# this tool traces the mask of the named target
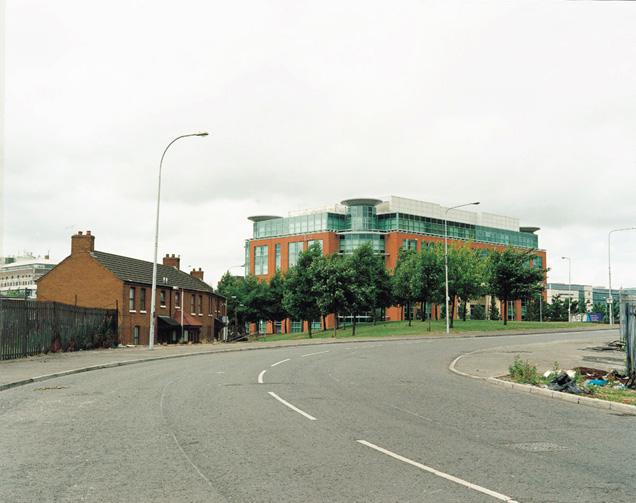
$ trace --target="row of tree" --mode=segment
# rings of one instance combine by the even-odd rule
[[[325,320],[328,315],[334,315],[334,337],[338,326],[338,315],[351,315],[354,321],[353,332],[355,336],[355,321],[360,314],[370,316],[374,323],[383,316],[386,309],[394,305],[405,306],[408,314],[417,306],[445,305],[446,268],[448,272],[448,296],[460,304],[460,313],[465,321],[467,303],[488,294],[499,298],[504,306],[503,319],[507,324],[506,308],[508,301],[534,298],[542,292],[547,270],[531,266],[533,260],[538,257],[533,250],[520,250],[509,247],[503,250],[490,250],[485,254],[483,250],[472,248],[467,244],[449,246],[447,254],[443,245],[431,243],[420,251],[401,249],[393,271],[386,270],[383,256],[374,253],[371,244],[367,243],[359,247],[350,255],[335,254],[324,257],[319,244],[314,244],[299,256],[297,263],[286,272],[277,271],[267,282],[252,276],[238,278],[226,273],[219,284],[218,292],[228,298],[228,314],[233,325],[266,321],[279,322],[288,318],[307,321],[311,338],[313,320]],[[452,327],[456,303],[450,301],[450,318]]]

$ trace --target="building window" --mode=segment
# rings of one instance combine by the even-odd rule
[[[191,296],[191,314],[195,314],[196,313],[195,308],[195,296],[193,293]]]
[[[402,248],[405,250],[417,250],[417,240],[404,239],[403,242]]]
[[[139,345],[140,326],[135,326],[134,329],[134,345]]]
[[[141,290],[140,288],[140,310],[141,312],[145,312],[146,310],[146,304],[145,302],[146,298],[145,293],[146,295],[146,290],[142,288]]]
[[[275,268],[277,271],[281,269],[281,244],[276,244],[275,247]]]
[[[135,289],[134,287],[130,287],[129,292],[129,310],[134,312],[135,308]]]
[[[198,313],[201,317],[202,315],[202,295],[199,295],[198,298]]]
[[[314,244],[318,243],[322,252],[323,250],[323,240],[321,239],[317,240],[312,240],[308,241],[308,247],[312,246]]]
[[[161,290],[160,293],[160,305],[163,307],[167,306],[166,305],[166,294],[165,290]]]
[[[264,275],[268,274],[268,245],[262,246],[255,246],[254,251],[254,275]]]
[[[175,292],[175,308],[180,308],[180,292]]]
[[[298,258],[300,254],[303,250],[303,242],[290,242],[288,245],[288,267],[291,267],[297,264]]]

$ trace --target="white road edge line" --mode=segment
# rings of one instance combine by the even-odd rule
[[[271,365],[271,367],[274,367],[285,362],[290,361],[290,359],[287,359],[283,360]]]
[[[373,449],[399,460],[412,465],[423,470],[433,474],[469,488],[483,493],[505,502],[512,503],[518,503],[517,501],[507,496],[463,480],[419,463],[399,455],[363,440],[358,440],[358,442]]]
[[[259,384],[263,384],[263,377],[266,372],[266,370],[264,370],[259,374],[258,378],[258,382]]]
[[[322,351],[313,353],[307,354],[300,356],[303,357],[310,356],[320,354],[327,353],[329,352],[327,349],[326,351]]]
[[[288,407],[300,414],[304,416],[310,420],[317,420],[316,418],[308,414],[294,406],[288,402],[284,400],[274,393],[270,391],[269,394],[276,399]]]

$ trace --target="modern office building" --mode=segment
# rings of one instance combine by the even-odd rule
[[[546,289],[548,302],[551,302],[557,295],[563,300],[570,298],[574,301],[585,302],[591,308],[595,303],[599,302],[605,304],[609,296],[609,290],[607,287],[586,285],[561,283],[548,283]],[[620,297],[636,295],[636,288],[618,289],[612,288],[611,293],[615,303],[620,301]]]
[[[520,227],[518,219],[514,218],[470,211],[466,209],[449,209],[433,203],[391,196],[381,199],[365,198],[349,199],[328,207],[290,212],[287,217],[264,215],[248,217],[253,223],[253,237],[245,242],[245,264],[249,274],[265,278],[271,277],[276,270],[286,270],[295,264],[300,253],[314,243],[319,243],[325,256],[335,253],[350,254],[363,243],[370,242],[375,252],[384,256],[387,269],[394,269],[400,248],[420,250],[423,243],[444,241],[446,219],[449,244],[460,242],[470,242],[473,248],[487,249],[511,246],[521,249],[536,249],[539,257],[533,267],[546,267],[546,252],[538,249],[537,227]],[[516,301],[509,306],[510,319],[522,319],[522,301]],[[387,310],[387,318],[393,320],[403,319],[403,311],[400,306]],[[291,329],[300,331],[305,329],[297,321]],[[270,326],[268,332],[275,328]]]
[[[45,274],[56,266],[57,262],[50,260],[49,256],[37,257],[27,252],[24,256],[0,258],[0,295],[4,296],[36,299],[37,286],[36,281]]]

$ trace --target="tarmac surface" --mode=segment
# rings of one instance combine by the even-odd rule
[[[636,414],[636,406],[608,402],[505,381],[497,378],[508,374],[508,367],[517,355],[524,361],[530,361],[542,373],[553,368],[556,361],[560,369],[566,370],[578,367],[588,367],[607,371],[616,370],[625,372],[625,353],[611,348],[608,344],[618,339],[618,329],[593,327],[597,335],[581,337],[579,328],[566,340],[525,344],[510,344],[510,340],[502,341],[502,346],[476,351],[459,356],[449,367],[453,372],[467,377],[485,380],[491,383],[505,386],[521,391],[535,393],[599,408],[614,409]],[[151,350],[146,346],[124,347],[110,349],[61,353],[53,353],[20,359],[0,361],[0,391],[14,387],[76,373],[139,363],[144,361],[183,357],[218,352],[254,350],[292,345],[306,345],[378,341],[378,338],[321,339],[274,342],[218,343],[210,344],[180,345],[161,346],[157,345]],[[504,336],[529,333],[526,331],[507,331],[503,332],[464,334],[437,334],[403,337],[391,339]],[[532,333],[545,333],[548,331],[538,331]]]

